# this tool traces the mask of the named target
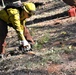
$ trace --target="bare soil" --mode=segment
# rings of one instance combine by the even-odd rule
[[[10,54],[7,58],[3,59],[0,59],[0,75],[76,75],[76,17],[69,17],[68,12],[70,6],[66,5],[63,1],[59,0],[30,0],[37,4],[38,7],[37,8],[36,15],[32,16],[31,18],[27,19],[26,25],[29,29],[31,34],[32,34],[34,40],[36,40],[36,44],[38,42],[43,35],[50,36],[49,41],[42,44],[41,43],[42,47],[40,49],[38,48],[33,48],[33,52],[36,54],[15,54],[14,52],[19,44],[16,32],[15,31],[15,30],[10,27],[8,28],[9,30],[6,40],[7,41],[7,45],[6,49],[7,53],[12,49],[13,54],[10,57]]]

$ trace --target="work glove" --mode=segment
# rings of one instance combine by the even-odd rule
[[[4,54],[0,54],[0,58],[3,59],[5,58],[5,55]]]
[[[21,43],[23,48],[21,49],[24,51],[28,51],[32,48],[31,47],[27,40],[24,40],[19,43]]]

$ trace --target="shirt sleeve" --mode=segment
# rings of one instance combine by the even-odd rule
[[[23,35],[24,27],[21,23],[20,20],[20,15],[18,10],[16,9],[8,8],[10,9],[7,9],[8,14],[9,16],[9,20],[12,24],[18,35],[20,40],[25,40],[24,33]]]

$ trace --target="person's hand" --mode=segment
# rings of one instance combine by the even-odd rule
[[[30,50],[31,48],[30,44],[25,40],[24,40],[20,43],[22,43],[24,50]]]

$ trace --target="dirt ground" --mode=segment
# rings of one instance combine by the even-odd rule
[[[28,27],[33,38],[36,42],[35,46],[39,43],[38,47],[33,48],[33,52],[36,54],[18,54],[13,52],[17,50],[16,48],[19,44],[17,35],[15,31],[15,30],[10,27],[8,27],[9,31],[6,39],[7,43],[7,45],[6,49],[7,53],[11,53],[11,57],[10,54],[7,58],[3,59],[0,59],[0,75],[76,75],[76,17],[69,17],[68,12],[70,6],[66,5],[62,0],[29,0],[31,1],[35,3],[36,3],[37,7],[36,15],[35,15],[28,19],[25,20],[27,20],[26,25]],[[43,43],[44,37],[46,37],[46,39],[50,39],[46,42],[45,40]],[[11,52],[9,51],[12,50]]]

